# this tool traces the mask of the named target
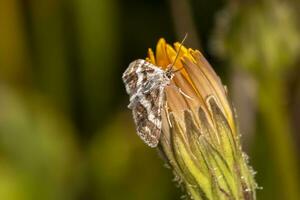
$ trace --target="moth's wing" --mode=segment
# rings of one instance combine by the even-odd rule
[[[130,101],[129,108],[131,108],[133,113],[133,117],[137,128],[137,132],[140,137],[145,143],[151,147],[156,147],[159,141],[160,136],[161,132],[161,110],[163,102],[163,94],[164,87],[156,87],[160,86],[163,74],[163,70],[152,64],[143,60],[139,59],[131,63],[124,73],[122,78],[126,87],[126,91],[130,96]]]
[[[127,93],[131,96],[135,94],[139,91],[150,78],[156,74],[158,70],[162,71],[159,68],[152,64],[144,60],[140,59],[138,59],[129,64],[128,68],[127,68],[123,74],[122,78],[126,88]]]
[[[139,76],[137,72],[140,71],[140,67],[141,69],[145,61],[141,59],[139,59],[130,63],[128,67],[123,74],[122,78],[126,88],[127,93],[131,96],[136,92],[138,88],[138,84]]]
[[[162,127],[161,120],[161,111],[163,104],[163,97],[164,93],[163,88],[158,88],[154,90],[153,90],[149,93],[141,97],[140,96],[140,101],[135,104],[132,109],[134,121],[135,121],[137,132],[140,137],[145,143],[151,147],[156,147],[159,141],[160,136],[161,132],[161,125]]]

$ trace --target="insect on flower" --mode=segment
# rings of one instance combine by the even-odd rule
[[[219,77],[200,51],[185,47],[182,43],[175,43],[172,47],[162,37],[157,43],[155,56],[152,49],[148,49],[148,57],[144,60],[137,60],[131,63],[123,75],[123,79],[130,98],[129,108],[132,109],[138,135],[151,147],[157,147],[174,173],[179,184],[183,186],[191,199],[208,199],[255,200],[257,185],[254,179],[254,172],[248,164],[247,157],[242,151],[234,110],[229,99],[228,93]]]
[[[162,124],[161,115],[161,111],[165,106],[165,92],[164,94],[165,87],[169,85],[176,72],[181,69],[174,70],[173,68],[180,51],[181,47],[180,47],[173,63],[168,66],[166,70],[161,69],[161,68],[150,63],[142,59],[136,60],[129,64],[129,66],[123,74],[122,78],[126,88],[126,90],[130,97],[130,103],[128,106],[128,108],[132,109],[133,116],[137,131],[137,133],[142,140],[150,147],[155,147],[158,145],[161,132]],[[182,45],[187,36],[186,34],[184,38],[181,43]],[[185,95],[179,88],[175,88],[184,95]]]

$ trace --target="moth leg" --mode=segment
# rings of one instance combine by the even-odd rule
[[[164,107],[164,108],[166,112],[167,119],[170,127],[172,127],[172,125],[169,117],[169,113],[168,109],[169,111],[168,103],[166,100]]]
[[[193,99],[193,98],[186,94],[180,89],[182,88],[178,88],[178,90],[181,94],[187,98],[191,99],[192,101]]]
[[[187,98],[191,100],[192,100],[194,99],[182,91],[182,89],[174,85],[170,86],[175,89],[180,93]]]

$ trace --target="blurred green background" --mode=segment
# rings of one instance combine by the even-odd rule
[[[300,4],[297,0],[278,1],[274,0],[209,0],[146,0],[142,1],[132,0],[0,0],[0,200],[79,200],[84,199],[163,200],[180,199],[184,193],[177,187],[171,171],[165,167],[156,150],[148,148],[136,135],[131,113],[127,108],[128,98],[121,80],[122,73],[131,61],[138,58],[145,58],[148,47],[154,48],[158,39],[162,36],[170,42],[180,41],[186,32],[190,33],[185,46],[200,49],[226,84],[237,111],[244,149],[250,157],[249,162],[257,172],[256,177],[259,186],[258,199],[282,199],[295,200],[300,199],[299,157],[300,153],[300,16],[299,12]]]

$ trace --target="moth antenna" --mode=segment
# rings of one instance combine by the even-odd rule
[[[173,73],[176,73],[182,70],[184,67],[182,67],[178,69],[173,71]]]
[[[169,69],[171,72],[173,68],[175,63],[176,63],[177,60],[182,47],[182,46],[188,35],[187,33],[186,33],[183,39],[180,44],[178,51],[174,60]]]

